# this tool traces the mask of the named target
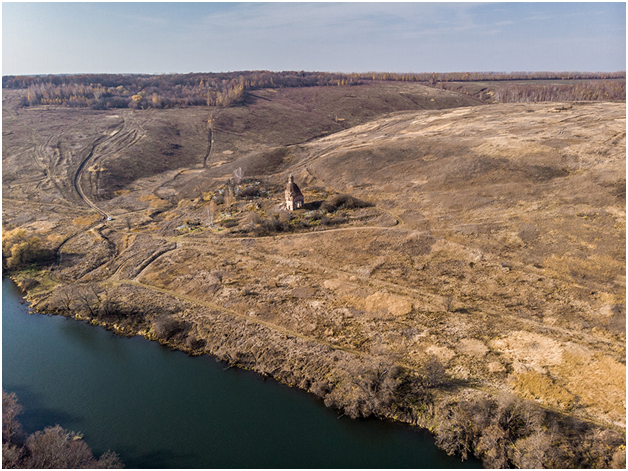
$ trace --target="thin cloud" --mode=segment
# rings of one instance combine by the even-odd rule
[[[277,35],[284,33],[297,31],[299,35],[314,33],[318,35],[344,36],[368,34],[393,34],[398,32],[422,30],[427,34],[457,30],[465,30],[472,26],[473,20],[466,12],[472,6],[422,4],[422,8],[418,9],[412,4],[367,3],[358,5],[350,3],[308,3],[288,4],[276,3],[268,4],[239,5],[232,9],[207,15],[201,21],[202,27],[219,31],[237,31],[239,35],[253,36],[263,32],[273,31]]]
[[[536,21],[543,21],[552,19],[554,17],[550,15],[534,15],[536,16],[526,17],[525,20]]]
[[[134,22],[139,22],[156,26],[163,26],[169,24],[168,18],[154,16],[140,15],[125,13],[120,13],[116,11],[111,11],[105,7],[98,9],[101,14],[118,18],[122,18]]]
[[[483,36],[484,35],[496,35],[504,32],[502,31],[504,30],[496,29],[492,29],[494,30],[490,30],[482,31]]]

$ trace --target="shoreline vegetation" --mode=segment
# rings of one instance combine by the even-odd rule
[[[3,388],[2,395],[2,469],[115,469],[124,467],[117,454],[110,451],[104,453],[96,460],[90,448],[82,439],[82,434],[64,429],[58,425],[47,427],[42,431],[38,431],[28,435],[24,433],[18,417],[23,410],[15,393],[7,393]]]
[[[27,297],[35,314],[59,315],[102,327],[120,336],[139,336],[191,355],[210,355],[234,367],[243,368],[321,397],[325,404],[352,418],[376,417],[408,424],[428,430],[433,436],[437,445],[448,453],[466,459],[473,456],[481,460],[486,468],[625,468],[625,436],[620,431],[563,414],[509,394],[477,390],[471,395],[467,390],[462,397],[456,394],[462,385],[448,378],[438,358],[432,356],[418,369],[413,371],[395,364],[395,359],[388,356],[365,356],[311,342],[248,322],[242,323],[234,316],[215,313],[203,329],[161,314],[193,307],[187,302],[172,296],[153,304],[152,312],[146,310],[142,301],[133,306],[123,284],[104,292],[96,283],[80,286],[75,298],[59,291],[52,300],[47,296]],[[31,278],[13,275],[13,279],[24,292]],[[146,289],[132,292],[137,300],[155,295]],[[111,304],[114,299],[125,299],[124,303]],[[61,307],[63,300],[69,303],[70,309]]]
[[[586,74],[581,73],[347,74],[255,71],[214,74],[3,77],[3,269],[25,293],[35,312],[71,317],[128,336],[138,335],[192,355],[209,355],[311,393],[349,417],[384,417],[429,430],[440,448],[464,459],[474,455],[490,468],[625,468],[625,325],[625,209],[625,72]],[[281,206],[287,176],[293,174],[306,198],[305,208],[291,213]]]

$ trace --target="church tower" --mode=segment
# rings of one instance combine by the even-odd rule
[[[296,183],[294,183],[294,177],[290,174],[288,181],[285,192],[286,208],[291,211],[302,207],[304,203],[304,197]]]

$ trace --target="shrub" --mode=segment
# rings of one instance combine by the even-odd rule
[[[240,198],[250,199],[259,196],[259,188],[251,185],[239,190],[237,196],[242,197]]]
[[[330,212],[334,212],[341,209],[352,209],[368,207],[372,206],[372,204],[358,199],[349,195],[345,194],[340,194],[331,196],[321,204],[320,211]]]
[[[195,336],[193,335],[189,335],[186,339],[185,343],[186,347],[192,350],[195,350],[201,348],[205,345],[205,341],[201,339],[199,339]]]
[[[440,360],[435,355],[429,355],[420,367],[419,371],[421,382],[424,385],[428,387],[434,387],[442,385],[446,380],[445,368]]]
[[[174,335],[184,331],[185,329],[185,324],[171,317],[167,316],[156,319],[153,323],[153,331],[157,337],[162,339],[167,340],[174,336]]]

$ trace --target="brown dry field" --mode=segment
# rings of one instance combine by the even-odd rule
[[[138,296],[137,302],[159,305],[164,297],[185,301],[190,307],[172,312],[202,338],[211,319],[204,309],[227,313],[239,321],[362,357],[386,355],[412,370],[429,354],[438,357],[461,391],[510,392],[556,411],[625,430],[625,159],[626,103],[520,104],[482,105],[467,96],[412,84],[256,91],[243,106],[219,110],[210,108],[91,111],[49,107],[17,109],[18,92],[3,92],[3,228],[21,227],[44,238],[58,253],[58,263],[34,275],[39,283],[31,292],[36,300],[71,282],[151,290],[151,300]],[[261,220],[281,215],[282,185],[292,173],[310,204],[341,192],[371,203],[371,207],[338,212],[334,225],[306,224],[309,209],[296,211],[294,230],[257,236]],[[200,225],[188,233],[179,229],[186,221],[205,221],[210,199],[239,166],[248,180],[267,189],[263,197],[238,201],[230,211],[219,205],[217,219],[230,222],[217,229]],[[84,202],[77,187],[113,221],[106,221]],[[211,133],[207,120],[214,117]]]

